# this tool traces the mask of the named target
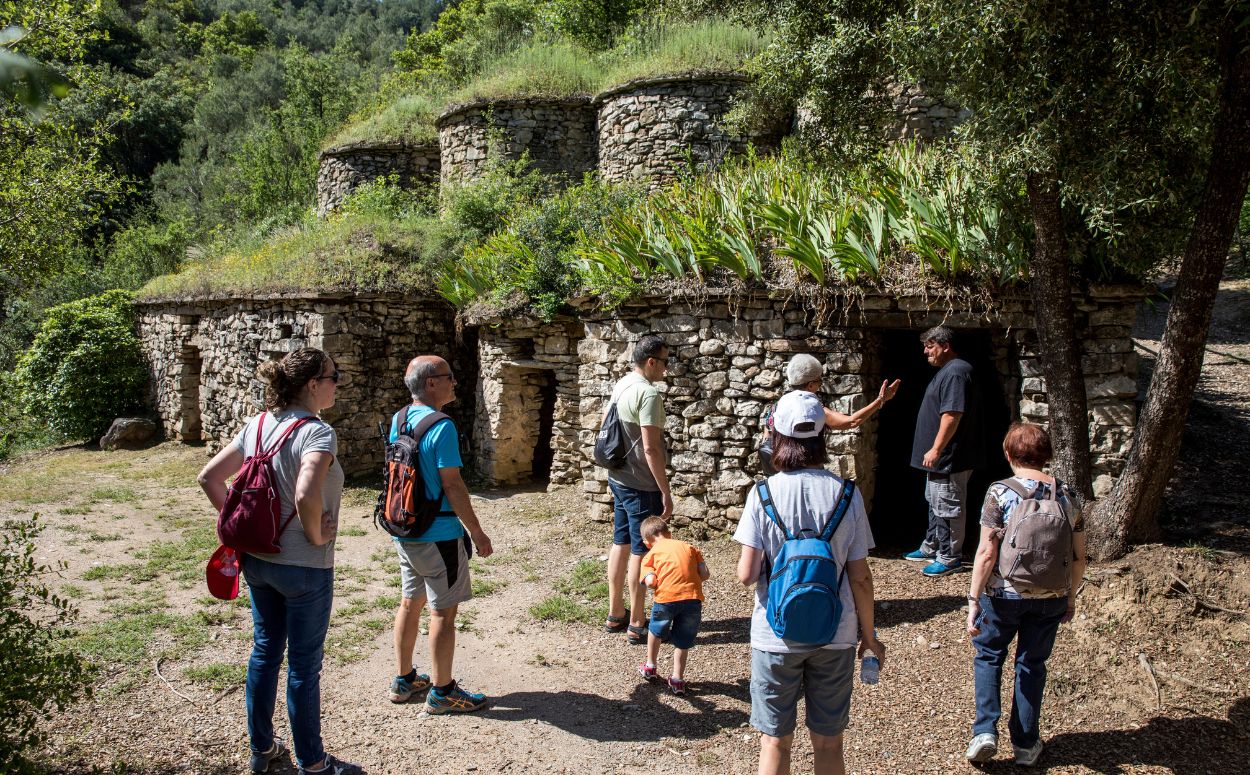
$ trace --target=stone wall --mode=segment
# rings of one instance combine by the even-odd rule
[[[150,365],[152,401],[168,436],[184,440],[204,440],[212,453],[234,437],[246,419],[259,412],[264,389],[254,375],[258,364],[307,345],[323,349],[333,357],[342,376],[335,405],[322,415],[338,432],[340,461],[349,474],[369,473],[380,469],[382,447],[377,426],[410,399],[401,379],[408,360],[418,353],[433,353],[455,359],[454,311],[443,301],[396,296],[328,296],[242,300],[222,299],[192,302],[156,302],[139,305],[140,342]],[[447,411],[455,417],[458,411],[454,404]]]
[[[384,142],[370,143],[362,142],[349,144],[322,151],[319,155],[319,167],[317,179],[317,215],[322,217],[342,203],[348,194],[361,184],[393,174],[398,176],[400,186],[407,188],[416,188],[437,183],[441,163],[438,143],[414,145],[397,142]]]
[[[538,170],[548,174],[565,176],[569,181],[579,181],[585,173],[595,171],[597,154],[596,115],[588,97],[557,100],[530,99],[483,101],[453,107],[437,119],[441,152],[441,180],[443,184],[468,182],[483,175],[491,159],[514,161],[527,152],[531,161]]]
[[[550,481],[554,484],[571,484],[580,481],[579,396],[577,343],[584,329],[578,321],[564,320],[548,323],[530,320],[514,320],[478,328],[480,373],[477,391],[478,412],[474,428],[477,470],[495,484],[519,483],[532,478],[537,445],[550,445]]]
[[[929,309],[931,298],[868,296],[830,322],[822,322],[810,311],[783,300],[749,299],[729,303],[713,299],[698,305],[655,298],[632,301],[609,317],[588,313],[585,338],[578,344],[582,451],[581,475],[596,518],[608,519],[612,505],[605,472],[591,463],[594,436],[614,382],[628,372],[631,346],[643,332],[661,333],[669,343],[674,357],[664,387],[676,523],[700,530],[733,530],[747,491],[760,472],[756,450],[762,410],[784,392],[784,365],[795,352],[812,352],[825,363],[825,397],[837,411],[850,414],[872,398],[881,380],[881,336],[892,329],[919,332],[935,324],[988,332],[991,360],[1012,417],[1047,423],[1045,388],[1038,364],[1032,314],[1026,298],[999,298],[996,309],[976,315]],[[1136,290],[1109,287],[1079,300],[1081,333],[1089,382],[1091,435],[1100,494],[1120,471],[1135,419],[1136,365],[1129,334],[1139,294]],[[876,487],[876,418],[851,431],[829,435],[831,470],[856,479],[869,503]]]
[[[971,111],[945,99],[931,96],[924,91],[923,86],[915,84],[899,84],[891,87],[889,92],[893,102],[896,121],[887,131],[887,136],[893,140],[916,139],[928,140],[948,135],[955,126],[970,116]]]
[[[730,154],[742,153],[750,142],[763,149],[775,146],[784,128],[781,124],[773,131],[752,136],[740,136],[724,127],[723,120],[734,98],[750,80],[741,75],[726,74],[717,76],[693,76],[635,80],[602,93],[595,98],[598,111],[599,174],[607,181],[643,180],[654,188],[668,181],[691,162],[713,164]]]

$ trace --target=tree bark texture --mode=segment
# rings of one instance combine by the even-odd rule
[[[1034,307],[1042,369],[1045,377],[1052,443],[1055,452],[1054,473],[1090,498],[1092,490],[1087,402],[1080,351],[1075,329],[1075,310],[1072,298],[1069,246],[1064,229],[1058,183],[1054,173],[1029,173],[1027,182],[1028,196],[1035,229],[1035,253],[1030,265],[1030,291]]]
[[[1215,121],[1210,164],[1168,313],[1156,364],[1123,472],[1109,496],[1102,500],[1091,516],[1089,542],[1091,554],[1095,559],[1113,559],[1126,553],[1129,543],[1154,540],[1161,534],[1159,514],[1165,489],[1176,461],[1189,408],[1201,371],[1212,310],[1250,179],[1250,24],[1237,29],[1237,18],[1226,20],[1220,45],[1221,75],[1219,110]]]

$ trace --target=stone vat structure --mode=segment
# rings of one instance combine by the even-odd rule
[[[744,152],[749,143],[763,149],[774,147],[786,127],[782,121],[772,131],[751,136],[740,136],[723,125],[735,97],[751,80],[735,72],[637,79],[608,90],[595,97],[598,115],[599,173],[608,182],[642,180],[653,188],[669,181],[691,163],[716,163],[728,155]]]
[[[401,378],[407,361],[417,352],[432,352],[453,360],[465,348],[456,346],[455,311],[440,299],[415,300],[410,297],[318,294],[305,296],[244,299],[157,300],[140,304],[138,320],[142,348],[150,366],[149,394],[167,436],[184,441],[203,441],[212,453],[231,440],[247,418],[259,412],[264,389],[255,378],[256,365],[307,345],[323,349],[333,357],[342,376],[335,405],[322,415],[337,430],[341,463],[349,475],[379,471],[382,446],[377,425],[409,400]],[[472,380],[477,366],[454,362]],[[473,412],[471,401],[448,410]]]
[[[526,99],[484,100],[451,107],[437,119],[441,154],[441,183],[448,184],[468,182],[484,174],[491,160],[515,161],[527,153],[535,168],[547,174],[562,176],[570,181],[579,181],[585,173],[595,171],[597,155],[596,114],[588,96],[562,99]]]
[[[826,364],[825,401],[848,414],[872,399],[883,378],[902,378],[901,392],[880,414],[857,429],[829,436],[831,469],[856,478],[877,521],[915,506],[907,501],[921,492],[908,461],[916,410],[931,374],[918,343],[919,332],[940,322],[951,326],[961,335],[961,352],[977,371],[985,419],[988,466],[981,486],[1006,473],[997,453],[1005,427],[1014,418],[1047,422],[1048,406],[1030,303],[1023,294],[1001,293],[990,308],[959,310],[935,307],[932,299],[868,294],[849,302],[832,291],[821,306],[761,295],[708,295],[697,302],[645,296],[606,313],[588,302],[578,315],[547,322],[514,317],[460,318],[442,301],[401,296],[322,295],[288,298],[141,302],[139,334],[151,366],[151,398],[168,436],[186,441],[204,439],[212,450],[233,437],[246,417],[257,412],[261,386],[253,379],[257,363],[308,344],[331,352],[344,376],[335,407],[325,414],[339,432],[341,462],[353,474],[377,471],[382,451],[377,426],[408,400],[401,378],[406,363],[415,353],[432,352],[449,358],[459,378],[458,401],[448,407],[462,429],[467,464],[497,485],[534,481],[580,485],[591,500],[591,516],[606,519],[611,513],[605,472],[590,463],[593,440],[614,381],[628,371],[631,346],[644,332],[660,333],[670,345],[674,359],[664,386],[676,524],[701,532],[733,529],[747,489],[760,472],[756,449],[761,411],[784,392],[784,364],[795,352],[811,352]],[[1141,289],[1099,286],[1077,299],[1097,493],[1106,493],[1122,468],[1136,418],[1137,366],[1130,333]]]
[[[345,144],[320,152],[317,182],[317,215],[322,218],[342,203],[348,194],[361,184],[394,174],[398,177],[399,184],[407,189],[433,185],[439,180],[440,153],[438,143],[412,144],[388,141]]]

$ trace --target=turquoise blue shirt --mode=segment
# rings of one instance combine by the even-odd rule
[[[453,510],[442,489],[439,468],[462,468],[456,426],[448,419],[439,422],[429,429],[421,441],[419,465],[428,498],[441,497],[440,511],[449,512]],[[393,538],[397,541],[418,542],[431,542],[458,539],[464,535],[464,528],[457,516],[437,516],[430,528],[418,538]],[[407,420],[409,427],[415,427],[422,417],[435,411],[432,407],[421,405],[408,406]],[[393,415],[388,440],[395,441],[399,434]]]

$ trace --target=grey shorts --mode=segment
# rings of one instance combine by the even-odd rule
[[[806,725],[812,733],[832,737],[840,734],[848,727],[855,653],[853,648],[839,649],[821,649],[800,653],[773,653],[752,649],[751,668],[751,725],[762,733],[774,737],[784,737],[794,732],[797,719],[797,705],[801,692],[806,700]]]
[[[443,541],[429,542],[413,542],[395,541],[400,564],[403,597],[409,599],[425,598],[431,610],[442,610],[471,599],[472,595],[469,568],[469,559],[464,538]]]

